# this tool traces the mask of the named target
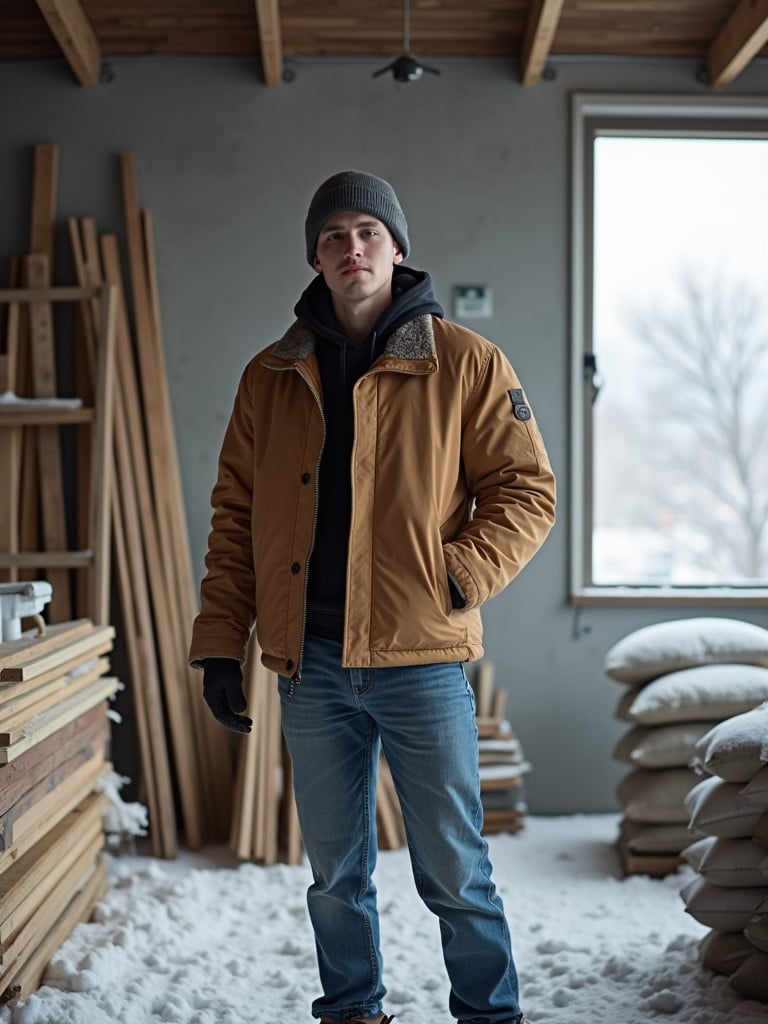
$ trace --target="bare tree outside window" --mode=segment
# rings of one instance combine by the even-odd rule
[[[689,271],[680,276],[676,300],[661,308],[635,311],[629,322],[647,356],[652,406],[670,423],[670,444],[650,444],[647,449],[655,480],[649,483],[656,492],[656,506],[664,509],[667,528],[675,531],[675,542],[683,547],[685,560],[722,581],[768,580],[768,313],[759,295],[746,283],[717,278],[707,282]]]

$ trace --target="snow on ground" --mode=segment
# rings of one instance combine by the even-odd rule
[[[24,1003],[0,1009],[0,1024],[313,1024],[308,1007],[318,993],[312,938],[303,894],[311,878],[307,867],[240,865],[221,850],[168,862],[135,856],[111,859],[112,889],[99,905],[93,922],[78,926],[50,964],[43,986]],[[615,814],[531,818],[522,834],[489,838],[496,881],[506,905],[522,987],[521,1003],[532,1024],[645,1024],[650,1021],[683,1024],[768,1024],[768,1006],[741,998],[724,979],[700,969],[696,946],[707,930],[686,914],[678,890],[693,875],[689,867],[661,881],[638,876],[621,880],[613,844],[619,823]],[[437,922],[417,898],[405,849],[381,853],[376,874],[380,902],[388,1012],[397,1015],[397,1024],[451,1024],[447,1008],[448,986],[440,955]]]

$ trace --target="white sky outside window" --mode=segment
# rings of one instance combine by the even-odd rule
[[[765,585],[768,580],[768,526],[756,537],[754,507],[768,508],[768,139],[649,138],[601,136],[595,140],[593,347],[604,386],[593,408],[594,466],[592,583],[599,585],[615,584],[677,586]],[[688,329],[689,356],[700,378],[711,366],[709,395],[680,377],[673,364],[682,352],[671,330],[652,346],[642,340],[634,318],[668,316],[678,325],[693,308],[681,285],[685,278],[700,290],[704,316],[711,325],[716,308],[722,324],[713,334],[717,353],[714,359],[694,350],[702,331]],[[737,362],[727,354],[733,345],[747,349],[733,334],[741,322],[739,338],[759,348],[735,403],[735,386],[726,377]],[[716,439],[727,435],[715,422],[724,410],[739,407],[739,442],[730,431],[731,455],[718,449]],[[746,524],[745,508],[753,502],[751,530]],[[745,293],[750,294],[751,312],[745,316]]]

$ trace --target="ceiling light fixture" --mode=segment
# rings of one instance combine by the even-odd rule
[[[422,77],[423,73],[440,74],[440,70],[423,65],[409,53],[409,0],[403,0],[403,54],[386,66],[373,73],[374,78],[391,71],[395,80],[402,83],[417,81]]]

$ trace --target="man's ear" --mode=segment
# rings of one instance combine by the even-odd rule
[[[393,265],[400,264],[404,259],[402,251],[397,247],[395,247],[394,255],[393,260]]]
[[[320,273],[321,271],[321,266],[316,254],[313,258],[313,266],[316,271],[316,272]]]

